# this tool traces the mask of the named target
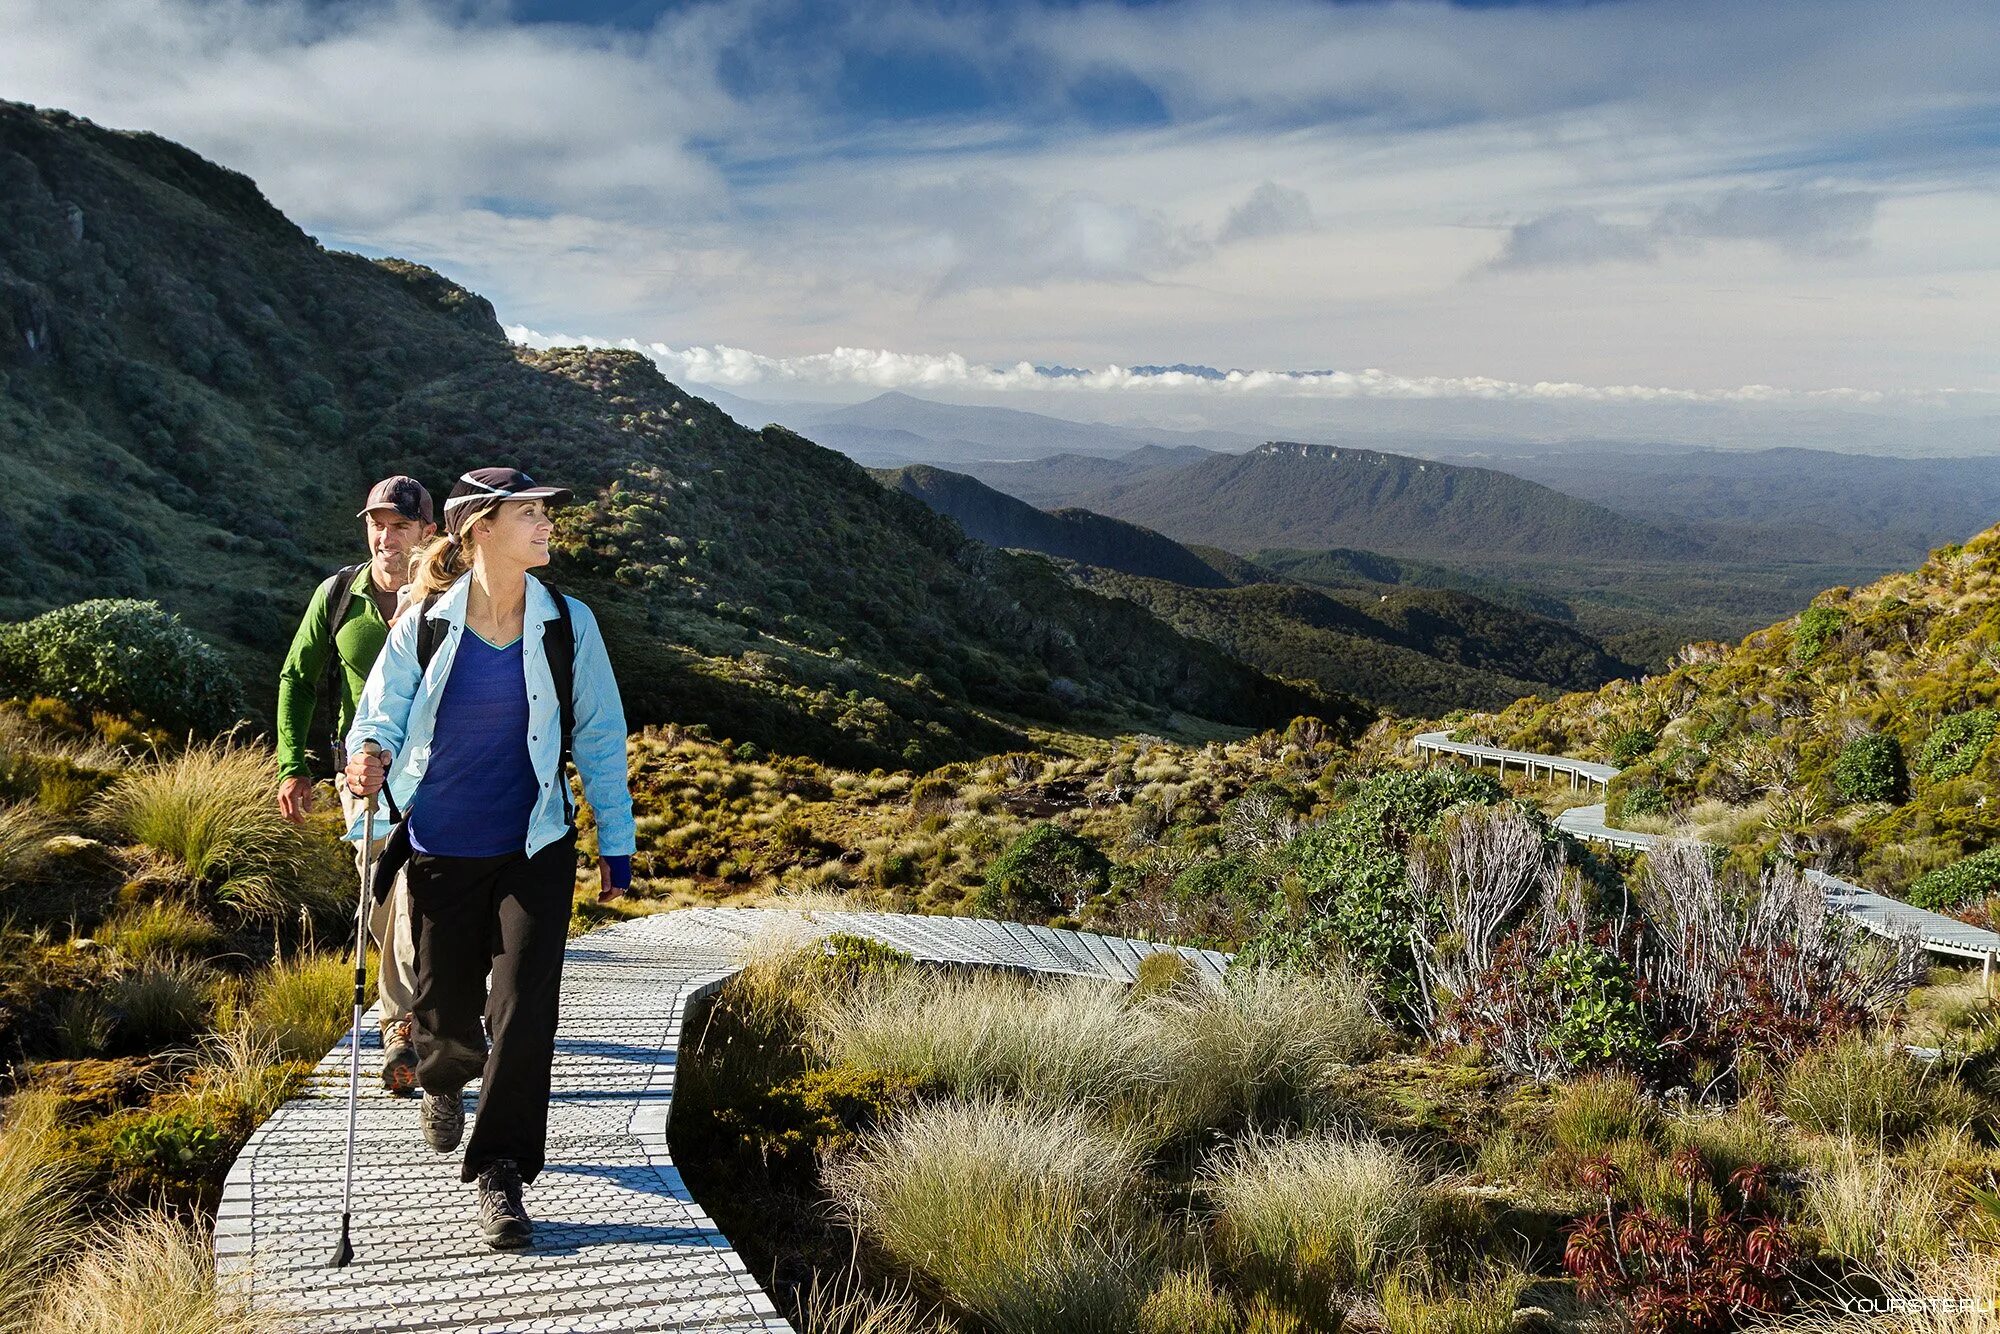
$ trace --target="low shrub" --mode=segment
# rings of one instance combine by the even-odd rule
[[[1622,732],[1612,739],[1606,753],[1610,763],[1621,768],[1631,766],[1653,751],[1658,743],[1658,736],[1649,729],[1635,727]]]
[[[1044,822],[1033,825],[988,867],[983,887],[972,897],[973,911],[990,916],[1044,919],[1059,915],[1080,916],[1087,901],[1110,887],[1110,861],[1092,843],[1053,824]]]
[[[1792,637],[1792,656],[1794,661],[1802,665],[1815,661],[1848,622],[1847,614],[1836,608],[1813,605],[1800,614],[1794,626]]]
[[[1830,770],[1832,788],[1840,801],[1849,803],[1901,801],[1907,790],[1907,775],[1901,745],[1894,736],[1877,733],[1860,736],[1850,741],[1842,748]]]
[[[1412,1253],[1418,1244],[1425,1191],[1420,1166],[1403,1150],[1382,1142],[1336,1134],[1315,1134],[1289,1140],[1249,1135],[1218,1154],[1203,1171],[1203,1189],[1215,1206],[1218,1248],[1247,1280],[1289,1297],[1306,1309],[1326,1310],[1336,1294],[1366,1284]]]
[[[351,859],[335,842],[294,826],[283,818],[270,797],[278,782],[275,753],[226,740],[191,747],[172,757],[137,766],[121,775],[95,806],[97,818],[119,836],[144,846],[203,894],[248,916],[292,916],[300,909],[330,913],[345,905],[353,892]]]
[[[724,1133],[735,1136],[738,1147],[753,1152],[766,1172],[800,1169],[849,1144],[857,1133],[873,1127],[909,1101],[914,1087],[909,1081],[877,1071],[836,1067],[808,1070],[735,1105],[715,1108],[714,1121]]]
[[[1919,876],[1908,887],[1906,898],[1915,906],[1939,912],[1950,912],[2000,892],[2000,847],[1986,849],[1946,866]]]
[[[1947,716],[1938,723],[1927,736],[1918,753],[1916,770],[1932,782],[1940,782],[1972,772],[2000,727],[2000,712],[1990,709],[1975,709]]]
[[[853,1151],[829,1164],[824,1180],[846,1219],[875,1245],[998,1334],[1129,1334],[1154,1280],[1154,1248],[1142,1231],[1130,1192],[1142,1162],[1135,1140],[1106,1133],[1078,1107],[1026,1108],[988,1098],[918,1107],[863,1136]]]
[[[191,732],[205,736],[225,731],[245,713],[242,687],[224,657],[154,603],[129,600],[96,600],[60,608],[24,622],[0,626],[0,695],[26,699],[44,695],[83,709],[138,714],[176,736]]]

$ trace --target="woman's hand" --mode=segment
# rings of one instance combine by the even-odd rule
[[[598,861],[600,886],[598,902],[603,903],[624,897],[628,891],[631,871],[631,857],[627,856],[600,856]]]
[[[389,758],[383,751],[365,747],[351,754],[344,772],[349,792],[364,798],[372,796],[382,788]]]

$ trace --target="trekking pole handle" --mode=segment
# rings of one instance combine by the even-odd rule
[[[379,743],[373,738],[363,741],[363,753],[372,756],[379,756],[382,752]],[[370,793],[365,797],[367,811],[372,815],[378,807],[379,790]],[[386,784],[386,771],[383,779]]]

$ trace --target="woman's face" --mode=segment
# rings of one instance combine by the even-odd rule
[[[486,561],[530,570],[545,565],[550,560],[549,539],[554,525],[543,500],[504,501],[472,524],[474,541],[480,554]]]

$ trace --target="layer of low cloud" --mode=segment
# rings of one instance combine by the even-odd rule
[[[1304,193],[1266,180],[1260,184],[1245,201],[1230,212],[1217,238],[1221,243],[1306,232],[1314,229],[1315,221],[1310,202]]]
[[[1491,377],[1407,376],[1380,370],[1299,370],[1125,367],[1047,367],[1024,361],[1001,365],[981,364],[955,353],[917,353],[850,347],[796,357],[776,357],[724,345],[678,347],[633,339],[611,340],[541,331],[518,325],[507,328],[509,339],[528,348],[579,346],[642,353],[675,382],[738,391],[820,389],[1009,392],[1127,393],[1394,399],[1457,399],[1522,402],[1627,404],[1826,405],[1863,406],[1936,403],[1960,396],[1953,390],[1929,390],[1916,393],[1849,387],[1795,389],[1763,385],[1702,389],[1639,385],[1595,385],[1566,382],[1520,382]]]

